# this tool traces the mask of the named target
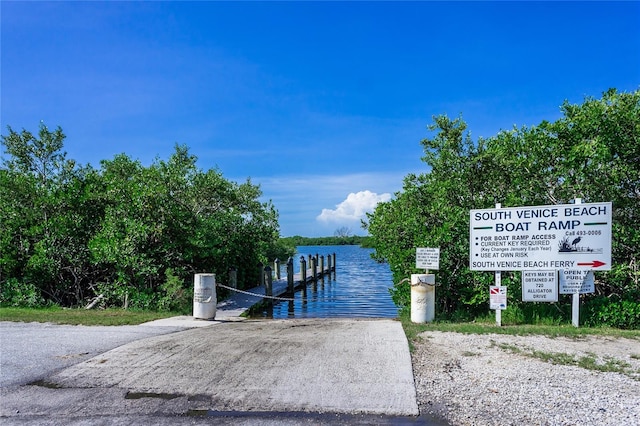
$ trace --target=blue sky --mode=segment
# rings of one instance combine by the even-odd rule
[[[494,136],[498,131],[559,119],[561,102],[581,103],[586,96],[598,97],[610,87],[629,92],[640,89],[640,2],[114,2],[18,2],[0,1],[1,25],[1,128],[36,130],[41,120],[51,128],[61,126],[66,134],[65,150],[70,158],[99,167],[99,161],[123,152],[145,164],[170,157],[176,143],[186,144],[202,169],[218,168],[226,179],[241,182],[250,177],[280,211],[281,235],[327,236],[344,225],[360,235],[359,219],[379,201],[385,201],[402,188],[402,177],[425,171],[420,140],[431,135],[426,128],[434,115],[463,116],[473,138]]]

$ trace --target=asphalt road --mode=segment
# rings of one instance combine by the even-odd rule
[[[0,322],[0,387],[25,384],[43,379],[60,370],[127,343],[149,337],[184,330],[179,327],[123,326],[83,326],[57,325],[44,323]]]

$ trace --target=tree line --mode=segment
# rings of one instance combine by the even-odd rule
[[[323,246],[346,245],[359,245],[366,247],[368,243],[369,236],[360,236],[356,235],[342,236],[311,237],[305,237],[297,235],[290,237],[282,237],[281,242],[285,245],[293,249],[298,246]]]
[[[488,313],[488,286],[493,284],[493,274],[469,270],[469,210],[492,208],[499,202],[504,207],[568,204],[578,197],[585,202],[613,202],[612,271],[596,273],[596,293],[583,296],[581,318],[588,324],[605,324],[623,328],[640,327],[640,171],[640,91],[624,93],[612,89],[602,94],[601,99],[586,98],[582,104],[564,103],[561,107],[562,117],[554,122],[543,121],[539,125],[503,131],[492,137],[473,140],[462,117],[452,119],[444,115],[434,117],[428,128],[434,135],[421,141],[427,172],[405,176],[402,189],[391,201],[379,204],[364,226],[368,230],[377,258],[389,262],[396,284],[412,273],[421,272],[415,269],[415,247],[440,247],[440,268],[437,274],[437,314],[443,319],[470,319]],[[502,275],[503,284],[509,287],[509,308],[506,313],[521,322],[541,315],[558,322],[570,314],[569,297],[554,306],[520,302],[521,284],[520,272],[507,272]],[[394,286],[392,296],[399,306],[406,307],[410,300],[409,285],[405,282]]]
[[[244,288],[259,282],[258,263],[267,263],[276,257],[286,257],[290,252],[279,241],[278,213],[271,202],[260,202],[261,189],[249,179],[243,183],[229,182],[217,169],[201,170],[196,165],[197,158],[184,145],[177,145],[169,160],[156,159],[149,167],[123,154],[101,161],[98,169],[69,160],[63,149],[65,135],[60,127],[52,131],[42,122],[36,135],[24,129],[18,133],[10,127],[1,140],[4,151],[0,173],[0,305],[41,306],[49,304],[64,306],[80,306],[100,295],[104,305],[147,309],[190,310],[193,273],[214,272],[225,282],[230,267],[237,268],[238,287]]]

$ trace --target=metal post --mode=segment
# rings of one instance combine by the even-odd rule
[[[495,310],[495,321],[497,326],[501,328],[501,308],[500,310],[499,308]],[[501,271],[495,271],[495,286],[501,286]],[[501,203],[496,203],[495,206],[496,210],[501,208]]]
[[[579,294],[580,288],[577,288],[575,292],[572,295],[572,325],[575,327],[579,327],[579,314],[580,292]],[[582,204],[581,198],[575,198],[574,204]]]
[[[496,309],[495,312],[495,317],[496,325],[501,328],[501,309]],[[501,271],[495,271],[495,285],[497,286],[501,286]]]

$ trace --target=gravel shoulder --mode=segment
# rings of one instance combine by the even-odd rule
[[[420,334],[412,358],[418,402],[422,414],[436,415],[453,425],[621,425],[640,424],[640,341],[622,338],[588,337],[579,339],[551,338],[541,336],[473,335],[445,332],[428,331]],[[564,359],[590,360],[599,365],[611,364],[623,368],[623,372],[602,372],[571,365],[561,365],[539,359],[541,357],[556,357]]]

